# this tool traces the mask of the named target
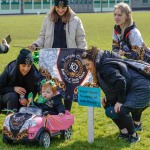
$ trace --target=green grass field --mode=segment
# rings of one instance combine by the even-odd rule
[[[139,133],[141,140],[139,143],[130,145],[122,140],[118,140],[117,136],[119,132],[117,128],[112,121],[105,116],[103,108],[94,108],[94,143],[89,144],[87,140],[88,135],[87,130],[88,129],[87,122],[87,107],[82,107],[75,103],[74,103],[72,108],[72,112],[75,116],[75,123],[73,126],[73,139],[70,141],[64,141],[57,137],[53,138],[50,149],[65,150],[86,150],[84,149],[93,150],[146,150],[144,149],[150,150],[150,119],[149,115],[150,113],[150,109],[148,109],[144,112],[142,116],[143,126],[144,131]],[[16,58],[21,48],[12,46],[18,46],[25,47],[31,44],[38,36],[45,15],[39,15],[41,16],[33,15],[15,16],[0,16],[0,38],[4,37],[8,34],[10,34],[12,38],[11,47],[10,51],[6,54],[0,54],[0,73],[2,72],[7,63]],[[88,47],[92,46],[96,46],[103,49],[111,50],[112,36],[112,32],[114,24],[113,17],[113,13],[106,13],[98,14],[78,14],[82,21],[86,32],[86,38],[88,43]],[[150,46],[150,12],[134,12],[133,17],[140,30],[144,40],[147,45]],[[44,148],[39,147],[37,143],[24,143],[15,143],[11,146],[3,143],[1,139],[1,131],[3,123],[5,116],[0,114],[0,150],[33,150],[35,149],[40,150],[44,150]]]

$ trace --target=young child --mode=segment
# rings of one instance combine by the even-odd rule
[[[43,112],[48,111],[48,113],[52,115],[56,115],[63,116],[65,112],[65,108],[62,102],[62,96],[58,93],[57,88],[57,87],[52,80],[46,81],[47,80],[42,80],[42,93],[38,98],[36,102],[34,102],[34,106],[35,105],[42,109]],[[32,98],[29,98],[28,100],[30,104],[29,105],[32,103]]]

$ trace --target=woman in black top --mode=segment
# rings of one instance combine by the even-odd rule
[[[19,101],[19,97],[20,95],[24,95],[25,97],[29,94],[28,93],[32,92],[34,96],[34,98],[39,91],[40,93],[40,86],[39,84],[42,79],[42,77],[36,68],[33,64],[32,54],[30,50],[24,49],[22,49],[16,60],[13,61],[8,64],[0,76],[0,108],[1,110],[5,108],[13,110],[13,109],[17,109],[18,110],[20,106]]]
[[[92,73],[93,77],[94,80],[103,91],[105,93],[105,97],[102,100],[102,104],[106,110],[111,106],[115,109],[111,111],[113,112],[114,110],[117,116],[116,118],[111,118],[113,121],[118,127],[120,131],[119,139],[120,138],[127,138],[129,142],[133,143],[134,142],[138,142],[140,139],[134,129],[134,123],[132,118],[130,114],[132,112],[140,113],[146,109],[149,106],[150,102],[150,80],[146,76],[150,76],[150,75],[146,74],[142,74],[129,65],[130,64],[126,65],[127,61],[129,63],[130,61],[124,60],[119,58],[112,57],[113,53],[113,52],[98,50],[97,48],[93,48],[83,53],[82,57],[83,61],[83,63],[88,70]],[[106,53],[110,53],[109,54],[106,59]],[[137,62],[141,64],[139,64],[140,66],[143,62]],[[150,66],[147,62],[147,64],[150,69]],[[134,62],[135,64],[135,61],[131,61]]]

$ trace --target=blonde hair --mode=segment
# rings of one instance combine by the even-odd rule
[[[116,8],[117,9],[120,9],[121,11],[121,13],[125,13],[127,17],[127,19],[123,29],[122,30],[122,35],[124,33],[125,29],[132,25],[133,24],[133,20],[131,12],[132,12],[130,6],[128,4],[121,2],[117,4],[114,6],[114,12]]]
[[[54,83],[52,86],[48,80],[47,82],[45,82],[42,86],[42,90],[48,88],[50,88],[54,94],[57,92],[57,87]]]
[[[62,22],[67,23],[69,22],[71,15],[71,8],[67,6],[67,10],[63,16],[62,17]],[[57,22],[59,18],[59,16],[57,12],[56,11],[56,6],[54,6],[51,13],[51,19],[53,22]]]

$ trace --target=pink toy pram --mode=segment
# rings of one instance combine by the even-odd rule
[[[51,142],[51,138],[54,136],[59,135],[64,139],[70,139],[72,136],[72,126],[74,123],[74,115],[70,114],[70,112],[66,111],[65,116],[61,117],[57,115],[50,115],[45,112],[42,115],[42,111],[40,108],[32,107],[24,107],[20,108],[19,112],[10,114],[6,117],[4,123],[2,131],[3,138],[3,142],[6,143],[11,143],[14,141],[18,141],[22,140],[27,141],[38,141],[40,145],[45,147],[46,148],[50,147]]]

